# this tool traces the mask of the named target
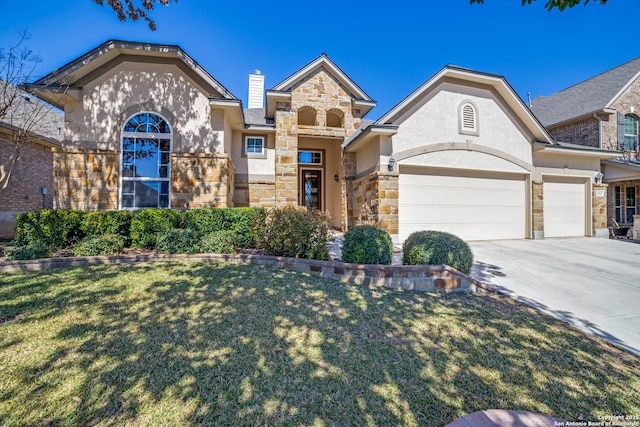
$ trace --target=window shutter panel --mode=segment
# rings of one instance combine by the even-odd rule
[[[617,140],[618,150],[622,150],[624,146],[624,139],[625,123],[625,119],[624,114],[620,113],[622,112],[617,112]]]

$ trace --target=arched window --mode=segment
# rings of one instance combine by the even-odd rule
[[[144,112],[131,117],[124,126],[122,135],[121,168],[120,207],[124,209],[134,209],[151,207],[169,208],[170,168],[172,141],[172,134],[171,127],[165,119],[158,114],[150,112]]]
[[[478,114],[477,109],[474,104],[469,101],[465,101],[460,105],[459,110],[459,132],[463,134],[478,135]]]
[[[313,107],[305,106],[298,109],[298,124],[303,125],[316,126],[316,111]]]
[[[343,111],[336,109],[332,109],[327,111],[326,116],[326,126],[329,127],[341,128],[343,125]]]
[[[625,115],[624,120],[624,143],[623,150],[630,150],[635,151],[638,146],[638,118],[632,115]]]

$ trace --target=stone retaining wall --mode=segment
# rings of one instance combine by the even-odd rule
[[[14,273],[24,271],[37,271],[56,268],[143,262],[182,260],[210,262],[225,262],[233,264],[254,264],[276,269],[283,269],[311,274],[343,283],[411,291],[473,292],[485,290],[485,285],[446,265],[402,266],[391,266],[350,264],[333,261],[326,261],[244,254],[234,255],[204,254],[191,255],[179,254],[174,255],[162,254],[56,258],[28,261],[9,261],[0,263],[0,273]]]

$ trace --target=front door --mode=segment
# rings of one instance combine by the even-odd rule
[[[300,175],[301,182],[300,189],[300,204],[310,209],[322,209],[322,195],[321,191],[322,181],[322,171],[316,170],[302,169]]]

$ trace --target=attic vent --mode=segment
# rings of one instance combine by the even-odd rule
[[[465,134],[478,135],[478,117],[477,110],[474,104],[469,101],[465,101],[460,105],[459,110],[459,133]]]

